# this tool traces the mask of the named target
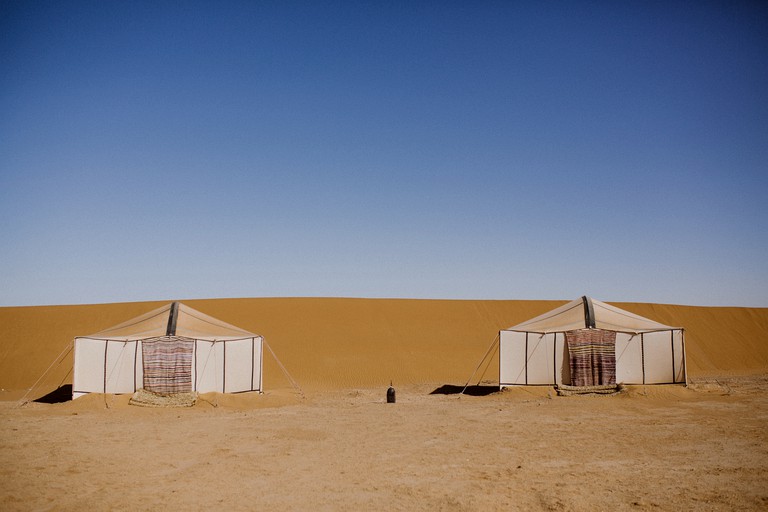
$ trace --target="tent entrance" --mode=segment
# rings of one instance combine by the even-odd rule
[[[154,393],[164,395],[192,392],[192,365],[194,349],[194,340],[172,336],[163,336],[142,341],[143,377],[143,385],[145,389]]]
[[[565,337],[568,350],[571,382],[571,386],[583,386],[616,385],[616,359],[615,354],[616,332],[600,329],[579,329],[565,332]]]

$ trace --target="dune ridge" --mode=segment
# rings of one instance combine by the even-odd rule
[[[304,389],[316,391],[401,384],[464,384],[493,342],[499,330],[516,324],[560,305],[567,301],[311,298],[252,298],[248,299],[199,299],[181,301],[194,308],[235,325],[262,335],[290,374]],[[163,305],[165,301],[62,306],[6,307],[0,309],[0,384],[7,398],[31,387],[69,345],[75,336],[90,334]],[[768,308],[706,307],[637,303],[612,303],[617,306],[664,323],[685,328],[689,379],[768,373]],[[41,395],[71,381],[72,356],[69,352],[36,387]],[[289,387],[289,382],[270,354],[265,350],[265,389]],[[494,354],[483,365],[474,379],[497,383],[498,362]]]

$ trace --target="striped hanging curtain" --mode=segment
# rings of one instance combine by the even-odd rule
[[[192,340],[168,336],[142,340],[143,371],[144,375],[143,382],[146,390],[165,395],[179,393],[188,393],[192,391],[192,380],[191,373],[194,344]]]
[[[615,346],[616,332],[598,329],[581,329],[565,332],[566,343],[568,347],[571,377],[571,386],[590,386],[616,384],[616,373]]]

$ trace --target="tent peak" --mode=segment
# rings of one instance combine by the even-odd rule
[[[133,340],[167,336],[177,336],[205,340],[212,340],[221,341],[227,339],[251,338],[259,335],[227,323],[197,310],[181,302],[172,302],[127,321],[85,337],[96,339],[123,340]]]
[[[505,330],[542,333],[561,332],[580,329],[599,329],[633,333],[638,334],[643,332],[662,331],[673,329],[679,329],[649,319],[592,298],[585,295],[532,319],[509,328]]]

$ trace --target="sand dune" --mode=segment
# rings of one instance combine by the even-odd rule
[[[428,383],[459,384],[467,380],[493,342],[499,329],[511,326],[560,305],[565,301],[412,300],[320,298],[268,298],[250,299],[189,300],[184,302],[201,311],[243,328],[262,335],[294,379],[306,390],[361,388],[386,385],[391,381],[399,385]],[[6,398],[17,397],[21,391],[29,389],[67,347],[75,336],[95,332],[160,306],[163,302],[92,305],[0,308],[0,385]],[[768,372],[768,308],[725,308],[626,303],[615,303],[619,307],[667,324],[685,327],[689,378],[759,374]],[[38,385],[35,394],[44,394],[71,380],[71,353],[59,362]],[[265,358],[265,388],[283,388],[289,382],[268,352]],[[491,356],[476,377],[492,382],[498,378],[498,361]]]

